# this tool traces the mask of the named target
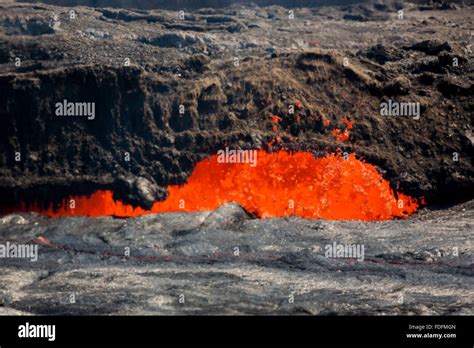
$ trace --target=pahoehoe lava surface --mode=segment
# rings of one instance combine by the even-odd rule
[[[256,220],[235,203],[225,205],[213,212],[179,213],[150,215],[128,219],[73,217],[52,219],[32,213],[6,216],[0,220],[0,243],[39,243],[39,257],[37,263],[26,259],[4,259],[0,268],[0,314],[66,315],[201,314],[296,314],[339,315],[363,314],[372,315],[473,315],[474,290],[472,242],[473,201],[444,210],[430,211],[426,209],[410,220],[379,222],[350,222],[293,218]],[[365,244],[365,257],[363,261],[325,258],[325,246],[334,242],[348,244]],[[76,304],[69,303],[71,293],[76,296]],[[130,257],[124,257],[124,248],[130,248]],[[184,295],[185,304],[179,302],[179,295]],[[289,302],[290,295],[294,295],[294,303]]]
[[[124,202],[149,208],[154,200],[165,199],[167,186],[186,182],[196,163],[225,146],[245,148],[266,148],[275,136],[271,115],[286,116],[285,134],[280,134],[282,148],[320,152],[342,150],[354,153],[379,167],[397,190],[415,196],[425,195],[429,204],[472,197],[473,175],[472,149],[473,73],[471,44],[473,7],[467,3],[447,5],[390,1],[295,8],[295,19],[288,19],[288,1],[265,7],[243,4],[214,9],[189,9],[181,21],[177,11],[163,10],[163,1],[151,9],[100,7],[121,5],[140,8],[140,2],[77,2],[76,19],[71,20],[65,2],[54,1],[50,4],[1,1],[0,26],[0,164],[0,204],[9,208],[23,201],[58,202],[69,195],[89,194],[99,189],[110,189]],[[59,118],[55,115],[55,104],[64,100],[75,102],[96,102],[95,120]],[[421,103],[421,118],[379,116],[380,102],[389,100]],[[343,115],[356,120],[350,138],[342,144],[331,133],[332,127],[342,127]],[[299,121],[287,115],[288,106],[300,102]],[[397,11],[404,9],[404,20],[397,19]],[[323,117],[331,121],[331,128],[323,126]],[[21,66],[15,66],[15,58],[21,58]],[[21,153],[22,161],[15,161],[16,153]],[[132,66],[123,66],[128,57]]]

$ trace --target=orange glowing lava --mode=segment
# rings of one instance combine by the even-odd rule
[[[56,211],[52,209],[42,210],[34,207],[29,209],[55,217],[75,215],[132,217],[150,213],[213,210],[225,203],[236,202],[262,218],[296,215],[307,218],[320,218],[338,220],[384,220],[396,218],[406,218],[420,207],[417,200],[402,194],[395,195],[389,184],[378,172],[376,167],[359,160],[352,154],[346,160],[339,155],[332,154],[322,158],[315,158],[312,154],[303,152],[291,153],[284,151],[268,153],[260,149],[257,153],[257,166],[252,166],[247,163],[218,163],[216,154],[202,161],[197,164],[186,185],[178,186],[169,186],[169,197],[164,202],[156,202],[150,211],[135,207],[113,200],[113,193],[109,191],[99,191],[88,197],[71,197],[75,202],[75,209],[70,209],[66,201],[61,209]]]

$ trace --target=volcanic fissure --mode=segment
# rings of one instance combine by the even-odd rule
[[[220,163],[217,155],[213,155],[197,164],[188,180],[187,184],[168,186],[168,198],[163,201],[157,202],[148,210],[115,200],[111,190],[99,190],[88,196],[74,196],[67,198],[59,208],[52,205],[45,209],[39,204],[27,205],[23,203],[14,211],[33,211],[53,217],[72,216],[102,216],[133,217],[153,213],[212,210],[225,203],[236,202],[260,218],[281,217],[295,215],[306,218],[322,218],[336,220],[384,220],[407,217],[416,211],[420,205],[420,201],[407,195],[395,192],[374,166],[359,159],[354,155],[329,154],[321,158],[317,158],[309,152],[299,152],[291,153],[283,150],[268,153],[262,149],[255,152],[259,165],[253,166],[248,163]]]

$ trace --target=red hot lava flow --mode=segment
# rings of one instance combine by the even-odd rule
[[[341,155],[332,154],[322,158],[316,158],[310,153],[303,152],[291,153],[284,151],[269,153],[256,149],[257,165],[252,167],[249,163],[219,163],[217,154],[198,163],[186,184],[179,186],[168,186],[169,196],[165,201],[155,203],[150,211],[113,200],[113,191],[97,191],[89,197],[82,196],[69,198],[75,200],[75,209],[70,209],[66,201],[58,211],[51,207],[46,210],[35,207],[27,209],[55,217],[78,215],[83,216],[107,216],[132,217],[152,213],[213,210],[225,203],[236,202],[262,218],[279,217],[294,215],[306,218],[321,218],[335,220],[385,220],[407,217],[418,209],[420,202],[409,196],[395,193],[391,188],[388,181],[379,174],[376,167],[356,158],[354,154],[345,159]]]

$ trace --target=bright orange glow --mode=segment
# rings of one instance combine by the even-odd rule
[[[345,115],[342,120],[342,121],[345,126],[345,130],[335,129],[333,129],[331,133],[336,139],[337,140],[343,142],[349,139],[350,135],[349,131],[353,128],[354,121],[349,121],[347,117]]]
[[[332,135],[336,137],[336,140],[343,142],[344,141],[348,139],[349,139],[350,135],[348,131],[349,130],[344,130],[341,134],[341,130],[339,129],[335,129],[332,131]]]
[[[110,216],[129,217],[152,213],[209,210],[213,210],[225,203],[234,201],[262,218],[296,215],[307,218],[320,218],[338,220],[384,220],[396,218],[405,218],[417,210],[419,205],[416,200],[401,193],[396,197],[388,182],[378,172],[376,167],[359,160],[352,154],[346,159],[334,154],[321,158],[315,158],[312,154],[304,152],[292,153],[281,151],[270,153],[258,149],[257,156],[257,165],[253,167],[247,163],[218,163],[216,154],[202,161],[197,164],[186,185],[178,186],[169,186],[169,197],[164,202],[156,202],[150,211],[113,200],[113,193],[109,191],[99,191],[88,197],[72,197],[75,201],[75,209],[70,209],[66,202],[60,210],[56,211],[52,209],[42,210],[35,207],[28,209],[55,217],[75,215],[94,216]]]

